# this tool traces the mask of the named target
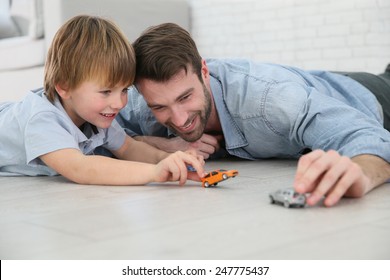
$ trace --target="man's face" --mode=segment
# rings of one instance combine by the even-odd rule
[[[191,142],[198,140],[202,135],[204,131],[211,112],[211,95],[209,91],[206,87],[203,81],[200,81],[197,75],[190,68],[187,73],[183,70],[166,82],[158,82],[146,79],[143,79],[137,82],[137,88],[143,96],[154,115],[159,122],[173,130],[179,136],[185,140]]]

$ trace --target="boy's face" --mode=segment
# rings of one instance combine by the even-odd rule
[[[179,136],[185,140],[191,142],[198,140],[202,135],[206,127],[211,111],[211,95],[204,82],[199,80],[198,76],[190,68],[186,73],[184,69],[166,82],[158,82],[146,79],[142,79],[137,82],[137,87],[143,96],[154,115],[159,122],[173,130]]]
[[[100,128],[108,128],[119,112],[127,103],[128,93],[127,95],[128,85],[117,85],[113,88],[103,87],[96,82],[89,81],[87,82],[83,82],[78,88],[71,90],[57,89],[57,91],[61,97],[63,106],[75,125],[79,127],[86,122],[88,122]]]

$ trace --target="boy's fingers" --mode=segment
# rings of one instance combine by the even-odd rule
[[[193,172],[189,172],[188,175],[187,174],[189,180],[200,182],[201,180],[198,174]]]

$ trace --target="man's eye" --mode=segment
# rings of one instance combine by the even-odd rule
[[[181,96],[180,101],[184,101],[188,99],[189,99],[190,95],[186,95],[182,97]]]
[[[154,111],[159,111],[163,110],[164,107],[162,106],[157,106],[155,107],[151,107],[151,110]]]

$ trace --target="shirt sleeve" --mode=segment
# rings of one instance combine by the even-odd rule
[[[28,122],[25,128],[24,134],[25,140],[25,146],[27,163],[29,163],[35,159],[47,153],[66,148],[79,149],[76,133],[72,124],[71,121],[60,115],[49,111],[47,112],[41,112],[33,116]]]
[[[282,134],[288,137],[292,141],[300,145],[311,149],[336,150],[345,156],[352,157],[363,154],[370,154],[378,156],[390,162],[390,133],[384,129],[382,125],[379,121],[336,99],[320,93],[314,87],[309,87],[297,86],[293,87],[289,84],[289,91],[285,90],[278,90],[281,94],[277,97],[284,100],[280,104],[286,108],[280,108],[285,115],[284,118],[280,118],[278,123],[274,124],[276,130],[283,128]]]

